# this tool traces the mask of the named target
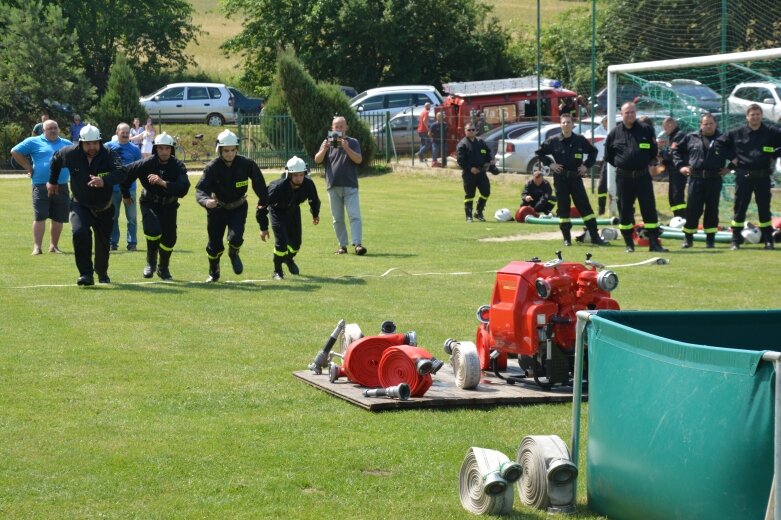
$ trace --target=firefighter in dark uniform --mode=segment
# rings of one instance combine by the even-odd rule
[[[490,171],[494,174],[498,174],[490,148],[483,140],[476,137],[476,126],[469,122],[465,128],[466,136],[457,144],[457,162],[462,171],[462,178],[465,195],[464,206],[467,223],[473,221],[473,205],[476,193],[479,192],[474,218],[480,221],[485,222],[483,211],[490,194],[490,184],[486,172]]]
[[[715,248],[715,235],[718,230],[719,216],[719,202],[722,186],[722,176],[729,171],[724,166],[726,161],[717,152],[716,142],[721,134],[718,129],[714,117],[710,114],[703,114],[700,118],[700,131],[686,134],[678,143],[672,154],[675,170],[688,179],[688,202],[685,215],[684,238],[683,248],[692,248],[694,233],[697,232],[699,220],[704,210],[703,229],[706,234],[706,248]]]
[[[543,176],[539,166],[535,166],[532,175],[532,179],[527,182],[522,191],[521,196],[521,206],[530,206],[539,214],[547,214],[553,209],[556,198],[553,194],[553,190],[551,185]]]
[[[248,188],[251,180],[253,190],[259,199],[257,206],[256,217],[260,227],[260,237],[264,242],[268,237],[268,192],[262,172],[254,161],[238,154],[238,139],[233,132],[226,130],[218,135],[217,157],[205,166],[203,174],[196,186],[196,199],[207,211],[207,228],[209,239],[206,250],[209,261],[209,276],[206,282],[216,282],[220,277],[220,259],[224,251],[223,239],[227,227],[227,238],[229,249],[229,255],[234,273],[241,274],[243,267],[239,254],[240,248],[244,241],[243,237],[248,210],[247,197]]]
[[[634,252],[633,234],[634,228],[634,205],[636,198],[639,204],[649,242],[649,252],[668,252],[659,242],[660,233],[652,180],[649,170],[651,163],[656,160],[658,150],[653,129],[637,121],[635,105],[630,102],[624,104],[621,109],[622,123],[617,125],[608,135],[605,142],[605,160],[616,168],[616,181],[619,204],[620,221],[619,228],[625,241],[627,252]]]
[[[119,154],[102,145],[99,129],[91,125],[87,125],[80,130],[78,143],[61,149],[53,155],[50,167],[50,177],[47,187],[50,198],[58,193],[58,181],[61,169],[67,167],[70,171],[70,220],[76,265],[80,274],[76,284],[83,286],[94,286],[94,273],[98,273],[98,282],[106,284],[111,283],[108,275],[110,242],[114,213],[112,201],[113,186],[122,182],[126,176]],[[92,259],[93,233],[95,245],[94,266]]]
[[[731,223],[733,235],[731,249],[737,250],[743,241],[742,232],[745,225],[745,216],[753,191],[757,207],[761,234],[765,249],[774,249],[770,206],[771,200],[771,171],[777,148],[781,147],[781,128],[768,126],[762,123],[762,108],[756,104],[750,104],[746,113],[747,125],[723,134],[717,141],[717,152],[724,158],[734,164],[736,187],[733,218]]]
[[[321,204],[314,181],[307,176],[308,170],[304,161],[295,155],[287,163],[285,173],[281,178],[271,182],[268,187],[269,199],[269,213],[275,240],[274,253],[274,266],[273,279],[280,280],[284,278],[282,264],[286,264],[291,274],[298,275],[300,270],[293,259],[300,249],[302,241],[302,227],[300,206],[304,201],[308,201],[314,226],[319,224],[319,213]]]
[[[584,187],[582,177],[595,163],[598,151],[583,135],[573,133],[573,119],[569,112],[560,115],[561,134],[549,137],[535,153],[543,164],[549,165],[554,178],[554,187],[556,191],[557,213],[565,246],[571,246],[571,230],[570,207],[573,202],[581,215],[585,226],[589,233],[593,244],[602,246],[607,244],[599,235],[596,222],[596,218]],[[549,156],[553,156],[553,165]]]
[[[673,155],[674,151],[686,134],[680,131],[677,121],[673,118],[668,116],[664,119],[662,124],[666,145],[660,149],[660,154],[663,164],[668,175],[668,199],[673,216],[685,217],[687,205],[686,200],[686,190],[687,178],[675,166]]]
[[[122,198],[130,197],[129,188],[137,178],[143,188],[139,201],[142,215],[143,228],[147,246],[147,261],[143,273],[143,278],[151,278],[155,272],[162,280],[171,280],[172,276],[169,269],[171,255],[177,240],[177,216],[180,200],[189,192],[190,184],[185,164],[176,158],[174,150],[175,140],[168,134],[164,132],[155,137],[151,156],[132,163],[126,167],[127,179],[122,185]]]

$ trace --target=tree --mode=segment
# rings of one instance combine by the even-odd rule
[[[105,138],[112,133],[120,122],[130,123],[135,116],[145,121],[146,115],[146,110],[139,102],[139,91],[134,73],[123,54],[117,53],[110,71],[107,90],[92,113],[92,117]]]
[[[44,6],[40,0],[33,0],[20,9],[1,2],[0,5],[0,52],[0,121],[23,123],[27,125],[37,120],[37,111],[50,107],[54,101],[78,110],[90,106],[94,98],[95,90],[84,75],[81,60],[76,49],[76,34],[68,28],[60,8],[55,5]]]
[[[67,21],[67,34],[76,34],[78,51],[81,55],[86,75],[101,93],[105,90],[109,72],[116,50],[121,49],[127,56],[130,64],[139,76],[154,74],[167,67],[175,66],[184,69],[193,60],[184,52],[188,43],[196,39],[199,29],[192,24],[193,8],[188,0],[148,0],[133,2],[122,0],[104,0],[99,3],[88,4],[81,0],[38,0],[46,5],[59,6]],[[39,25],[34,42],[45,32],[51,31],[51,26]],[[19,0],[5,0],[5,2],[26,9],[28,4]]]
[[[243,53],[247,58],[243,81],[256,88],[269,85],[274,74],[275,50],[283,46],[294,49],[299,60],[316,79],[337,84],[349,84],[361,89],[385,84],[404,83],[436,84],[453,80],[506,77],[512,73],[507,54],[509,35],[490,14],[492,9],[479,0],[303,0],[293,3],[276,0],[225,0],[224,7],[228,13],[241,12],[245,17],[243,32],[223,45],[229,51]]]
[[[344,115],[350,130],[350,135],[360,142],[363,159],[362,167],[370,166],[374,153],[374,142],[369,130],[350,107],[348,100],[337,86],[324,84],[318,85],[291,51],[279,53],[277,69],[280,88],[283,92],[288,108],[308,154],[314,157],[330,127],[334,114]]]

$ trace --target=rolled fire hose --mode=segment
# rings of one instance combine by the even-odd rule
[[[684,240],[685,236],[685,232],[678,230],[664,229],[660,236],[661,238],[673,240],[675,239]],[[720,232],[721,233],[715,233],[714,241],[718,243],[730,243],[732,240],[732,234]],[[700,242],[705,242],[707,238],[704,233],[694,233],[692,235],[693,241]]]
[[[342,354],[346,353],[347,347],[353,342],[363,337],[363,334],[358,324],[354,323],[350,323],[345,325],[343,329],[341,337],[340,350]]]
[[[473,389],[477,387],[480,381],[481,375],[480,362],[478,352],[475,344],[471,342],[454,342],[450,344],[451,355],[450,362],[453,369],[455,383],[458,388],[467,389]]]
[[[571,462],[569,451],[566,445],[557,435],[548,436],[528,436],[524,438],[517,452],[516,461],[522,466],[522,477],[517,482],[520,498],[525,505],[541,510],[546,510],[550,513],[575,513],[575,489],[574,484],[578,471],[576,466]]]
[[[409,385],[412,397],[422,397],[433,383],[431,373],[431,366],[432,355],[424,349],[412,346],[398,345],[385,350],[379,363],[378,377],[382,387],[391,387],[403,383]],[[426,360],[429,360],[427,368],[423,370],[418,370],[421,365],[425,366]]]
[[[405,334],[389,334],[376,336],[366,336],[350,344],[347,349],[342,367],[351,381],[358,384],[370,388],[395,386],[403,380],[392,384],[381,384],[378,372],[378,368],[384,351],[390,347],[402,344],[405,340]]]
[[[498,451],[476,447],[471,447],[466,454],[460,470],[459,480],[461,505],[469,512],[479,515],[507,515],[512,512],[514,493],[512,483],[518,480],[521,476],[521,469],[518,464],[512,461],[505,455]]]
[[[523,222],[531,224],[560,225],[561,221],[558,217],[541,217],[527,216]],[[617,225],[620,221],[616,216],[611,218],[597,218],[596,221],[597,225]],[[583,218],[572,218],[568,221],[573,225],[583,225],[584,223]]]

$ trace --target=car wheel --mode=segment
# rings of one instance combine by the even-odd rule
[[[216,113],[212,113],[207,116],[206,121],[207,125],[212,126],[222,126],[225,121],[224,117],[221,115]]]
[[[526,169],[526,173],[528,174],[532,174],[533,172],[534,167],[539,161],[539,160],[535,155],[535,157],[531,159],[527,165]]]

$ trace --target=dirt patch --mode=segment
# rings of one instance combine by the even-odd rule
[[[479,239],[480,242],[506,242],[517,241],[540,240],[560,240],[562,236],[560,231],[553,231],[549,232],[527,233],[500,237],[491,237]]]

